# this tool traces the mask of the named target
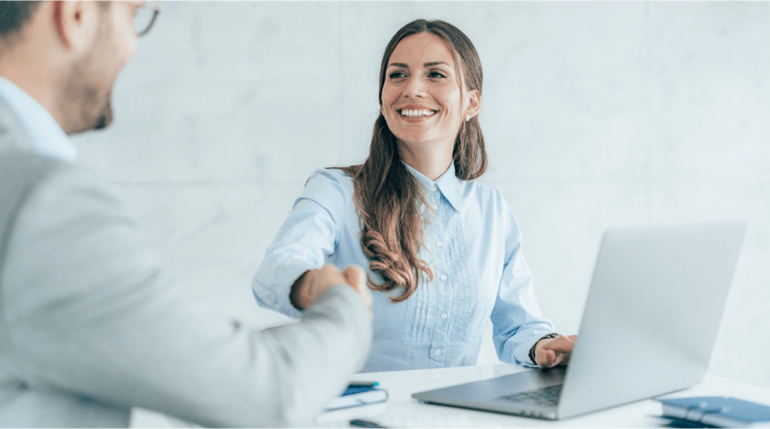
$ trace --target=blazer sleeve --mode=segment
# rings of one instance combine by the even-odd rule
[[[31,388],[54,389],[122,406],[135,406],[155,410],[206,426],[291,426],[305,424],[333,398],[345,389],[349,375],[361,369],[371,344],[371,323],[363,300],[348,286],[332,287],[294,324],[263,330],[251,329],[212,311],[202,302],[193,300],[166,276],[135,220],[127,212],[125,204],[111,190],[80,170],[70,168],[54,175],[37,189],[20,213],[10,239],[2,292],[12,349]]]
[[[493,339],[499,359],[507,364],[517,362],[526,366],[535,366],[528,356],[531,346],[543,336],[554,331],[552,323],[543,317],[535,296],[532,280],[532,276],[521,251],[521,233],[512,209],[499,191],[497,196],[503,215],[503,224],[505,228],[505,245],[503,270],[496,300],[491,316],[493,327]]]
[[[300,312],[291,304],[289,296],[292,284],[306,271],[321,268],[329,256],[335,252],[343,229],[345,216],[353,205],[352,182],[349,176],[339,170],[322,169],[315,171],[306,184],[300,197],[296,200],[290,213],[280,228],[273,242],[266,251],[265,257],[260,265],[252,283],[253,292],[260,306],[272,309],[291,317],[300,317]]]

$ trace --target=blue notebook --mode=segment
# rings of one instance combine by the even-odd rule
[[[716,427],[746,427],[750,428],[765,427],[770,427],[770,406],[730,397],[691,397],[687,398],[665,399],[655,399],[662,403],[664,417]]]
[[[336,398],[326,407],[326,411],[330,411],[345,408],[384,402],[388,399],[388,391],[380,388],[364,387],[348,387],[342,395]]]

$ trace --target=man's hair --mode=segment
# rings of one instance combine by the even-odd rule
[[[0,41],[6,41],[19,32],[27,21],[32,17],[36,8],[40,5],[40,1],[14,1],[0,0]]]

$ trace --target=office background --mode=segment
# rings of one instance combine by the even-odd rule
[[[415,18],[442,18],[456,25],[470,37],[481,55],[485,76],[481,121],[491,162],[488,172],[479,180],[498,186],[517,214],[523,234],[523,249],[533,273],[540,306],[561,333],[577,333],[602,233],[606,228],[630,225],[735,219],[749,220],[748,232],[712,360],[711,373],[770,387],[770,141],[770,3],[398,3],[341,3],[163,2],[160,18],[120,77],[114,91],[115,124],[108,130],[76,137],[82,161],[127,194],[153,242],[189,293],[211,303],[214,310],[264,327],[289,322],[287,318],[256,306],[249,285],[268,245],[313,169],[362,162],[377,113],[378,66],[386,43],[399,27]],[[488,328],[478,363],[497,363]]]

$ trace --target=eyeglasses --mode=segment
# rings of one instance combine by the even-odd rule
[[[160,12],[160,3],[144,0],[120,0],[125,3],[129,3],[137,5],[136,13],[134,16],[134,29],[137,37],[141,37],[150,32],[151,29]]]

